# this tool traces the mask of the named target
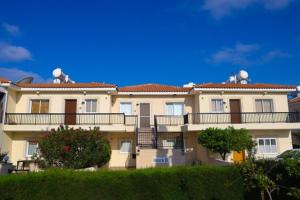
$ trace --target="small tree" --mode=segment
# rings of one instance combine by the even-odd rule
[[[233,127],[229,127],[225,129],[213,128],[209,128],[199,133],[198,138],[198,143],[215,153],[219,153],[223,160],[227,159],[226,158],[226,155],[232,151],[240,151],[248,149],[253,147],[254,143],[251,138],[251,137],[246,129],[234,129]]]
[[[80,128],[76,129],[61,126],[57,130],[53,130],[47,134],[40,142],[39,146],[42,158],[45,160],[46,166],[59,166],[69,168],[76,168],[74,169],[90,167],[96,165],[100,167],[104,165],[110,160],[111,152],[111,148],[108,140],[104,138],[98,129],[84,130]]]

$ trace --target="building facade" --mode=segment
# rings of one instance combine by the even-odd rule
[[[300,99],[299,86],[297,90],[297,93],[298,91],[297,97],[295,97],[289,100],[289,108],[290,112],[299,112],[300,114]],[[293,148],[296,149],[300,149],[300,130],[298,129],[292,131],[292,140]]]
[[[209,127],[225,128],[229,126],[248,129],[252,137],[258,143],[256,156],[260,158],[271,158],[287,150],[292,148],[291,131],[300,128],[300,122],[298,116],[294,113],[289,112],[287,94],[296,90],[295,87],[265,84],[197,84],[190,87],[179,87],[154,84],[120,87],[112,84],[96,83],[78,83],[44,84],[24,83],[16,84],[4,79],[0,79],[0,144],[1,152],[8,152],[11,162],[15,163],[19,160],[30,159],[37,150],[39,140],[46,132],[63,124],[71,127],[87,129],[97,127],[110,142],[112,150],[111,160],[108,165],[111,168],[141,168],[159,166],[187,165],[201,163],[218,163],[218,157],[197,143],[197,134]],[[244,152],[233,152],[228,156],[227,161],[237,161],[244,158]]]

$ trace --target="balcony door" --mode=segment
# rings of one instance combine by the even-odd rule
[[[242,122],[241,117],[241,103],[239,99],[230,99],[230,107],[231,119],[231,123],[234,124],[240,124]]]
[[[75,99],[67,99],[69,100],[65,100],[65,124],[68,125],[75,125],[76,123],[76,118],[77,104],[77,100]]]
[[[150,127],[150,104],[148,103],[140,103],[140,126],[141,128]]]

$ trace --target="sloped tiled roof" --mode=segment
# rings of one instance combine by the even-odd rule
[[[116,88],[116,85],[112,84],[100,83],[93,82],[91,83],[63,83],[59,84],[49,83],[20,83],[16,85],[23,88]]]
[[[296,87],[294,86],[279,85],[273,84],[221,84],[211,83],[207,83],[205,84],[197,84],[196,83],[195,88],[222,88],[239,89],[296,89]]]
[[[297,98],[294,98],[290,100],[289,99],[289,103],[300,103],[300,97],[295,97]]]
[[[11,82],[7,79],[3,77],[0,77],[0,83],[8,83]]]
[[[121,92],[188,92],[193,88],[186,88],[174,86],[167,85],[153,84],[143,84],[141,85],[127,86],[119,88],[118,91]]]

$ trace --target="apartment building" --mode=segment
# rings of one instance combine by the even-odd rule
[[[298,115],[289,111],[287,93],[296,91],[296,87],[267,84],[197,84],[187,87],[180,87],[155,84],[146,84],[133,86],[119,87],[113,84],[99,83],[66,83],[56,84],[14,83],[1,77],[0,82],[0,113],[1,117],[0,134],[0,147],[2,152],[8,152],[11,162],[15,163],[19,160],[29,159],[37,151],[40,138],[49,130],[56,128],[63,123],[71,127],[87,129],[97,127],[110,142],[112,150],[111,159],[108,166],[112,168],[122,168],[126,167],[141,168],[159,166],[170,166],[203,163],[215,163],[217,157],[197,143],[197,134],[209,127],[225,128],[231,126],[238,128],[246,128],[258,144],[256,156],[263,158],[273,157],[287,150],[292,148],[291,131],[300,128],[300,123]],[[237,161],[245,157],[245,152],[233,152],[228,156],[227,161]]]
[[[299,90],[300,92],[300,87],[297,87],[297,92],[298,92],[297,96],[291,99],[290,98],[289,105],[289,111],[292,112],[299,112],[300,114],[300,95]],[[298,129],[297,129],[292,131],[292,138],[293,148],[298,149],[300,148],[300,130]]]

